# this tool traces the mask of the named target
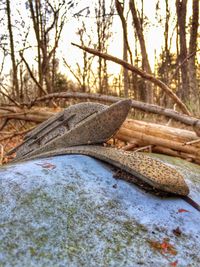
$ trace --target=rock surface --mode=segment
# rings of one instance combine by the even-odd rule
[[[200,213],[180,198],[173,197],[163,198],[145,192],[136,186],[123,181],[113,178],[113,168],[87,156],[75,155],[68,155],[30,161],[23,163],[4,166],[0,170],[0,266],[67,266],[71,267],[88,266],[125,266],[129,267],[146,266],[200,266]],[[190,195],[196,202],[200,203],[200,167],[184,161],[160,156],[161,159],[173,166],[182,173],[190,189]]]

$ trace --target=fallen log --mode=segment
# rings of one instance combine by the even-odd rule
[[[46,112],[42,112],[39,110],[25,110],[27,111],[22,110],[18,112],[9,112],[1,111],[0,109],[0,119],[12,119],[19,120],[30,121],[38,123],[42,122],[47,119],[54,114],[53,112],[49,112],[45,111]]]
[[[165,139],[159,137],[151,136],[153,135],[148,135],[144,133],[136,132],[138,131],[133,131],[123,127],[121,127],[119,131],[120,134],[124,136],[124,139],[126,136],[130,137],[134,136],[133,137],[143,141],[150,145],[158,145],[180,151],[188,153],[191,153],[197,156],[198,155],[200,155],[200,148],[197,148],[191,145],[184,145],[183,143],[171,140]],[[118,137],[118,134],[115,136]]]
[[[198,136],[200,136],[200,120],[194,117],[183,114],[173,110],[155,105],[142,102],[134,100],[132,100],[132,108],[133,108],[149,113],[151,113],[165,116],[166,117],[171,118],[184,124],[193,127]],[[34,100],[34,103],[42,102],[43,101],[53,99],[68,99],[72,98],[76,99],[93,100],[101,101],[109,103],[114,103],[118,101],[123,99],[123,98],[112,96],[97,94],[86,93],[76,92],[62,92],[58,93],[54,93],[43,96]],[[31,103],[24,103],[24,105],[30,106],[33,104]]]
[[[151,147],[152,152],[155,152],[177,157],[180,157],[200,164],[200,143],[199,139],[193,131],[186,130],[153,123],[146,122],[137,120],[127,119],[122,126],[118,132],[114,137],[129,144],[125,149],[131,150],[129,149],[135,150],[140,149],[146,147]],[[12,112],[0,111],[0,118],[5,119],[16,119],[30,121],[38,123],[47,119],[56,112],[50,112],[47,110],[32,109],[34,110],[27,110],[24,112]],[[8,139],[7,137],[4,138]]]
[[[153,152],[155,152],[171,156],[175,157],[179,157],[185,159],[189,161],[193,161],[198,160],[200,163],[200,157],[196,157],[195,155],[182,152],[178,151],[175,151],[175,150],[160,146],[154,146],[153,148]]]
[[[165,139],[171,140],[183,143],[184,144],[188,142],[192,142],[196,141],[196,146],[200,148],[200,141],[199,143],[197,142],[199,139],[194,132],[178,128],[170,127],[163,125],[136,120],[128,119],[124,122],[123,127],[128,129],[130,130],[137,131],[141,133],[145,133],[145,134],[160,138]]]
[[[136,151],[140,148],[151,147],[152,152],[164,154],[171,156],[178,157],[200,164],[200,140],[194,132],[183,129],[176,128],[137,120],[127,119],[123,124],[119,131],[114,137],[120,140],[125,142],[129,144],[135,144],[132,150]]]
[[[188,153],[177,151],[170,148],[160,146],[156,145],[151,145],[151,152],[156,153],[163,154],[175,157],[178,157],[195,163],[200,164],[200,155],[198,156]],[[126,136],[120,133],[120,130],[119,133],[114,137],[120,140],[128,143],[128,144],[132,144],[132,142],[138,144],[137,148],[134,144],[134,149],[132,149],[133,151],[137,150],[138,147],[140,147],[144,148],[148,146],[147,141],[146,143],[144,142],[143,144],[135,141],[134,140],[132,137]],[[130,145],[126,145],[128,146]],[[148,151],[149,153],[149,150]]]

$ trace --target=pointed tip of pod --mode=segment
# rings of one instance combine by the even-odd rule
[[[121,100],[113,104],[107,108],[104,112],[106,111],[107,113],[111,115],[112,114],[113,119],[114,117],[114,121],[118,121],[119,119],[119,124],[122,124],[126,117],[127,117],[129,110],[130,112],[131,106],[132,101],[128,99],[124,99],[126,100]]]
[[[168,186],[168,191],[170,191],[172,193],[182,196],[186,196],[188,195],[190,191],[189,188],[184,179],[180,174],[179,176],[178,183],[175,184],[175,182],[173,185],[172,181],[169,187]]]
[[[125,99],[121,100],[113,104],[112,106],[119,106],[120,108],[124,108],[123,107],[129,110],[130,110],[132,102],[130,99]]]

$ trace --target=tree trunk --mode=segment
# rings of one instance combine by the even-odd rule
[[[12,26],[11,17],[10,0],[6,0],[6,8],[8,24],[9,37],[10,41],[11,58],[12,64],[12,79],[13,93],[13,97],[16,97],[17,100],[20,100],[20,96],[18,80],[17,73],[17,66],[15,56],[14,40],[13,35]]]
[[[116,9],[120,18],[122,24],[123,34],[123,60],[127,62],[128,62],[128,50],[130,56],[131,64],[133,64],[132,55],[131,51],[129,46],[128,39],[127,25],[126,20],[123,13],[124,11],[124,1],[122,5],[118,0],[115,0],[115,3]],[[128,97],[128,70],[125,68],[123,68],[123,72],[124,86],[124,96],[127,97]]]
[[[176,8],[177,16],[179,31],[179,38],[180,50],[179,61],[180,63],[184,61],[184,60],[187,56],[186,36],[186,18],[187,4],[187,0],[176,0]],[[189,98],[189,89],[188,70],[187,63],[181,65],[181,76],[182,84],[180,92],[180,96],[181,98],[184,102],[188,102]]]
[[[40,4],[38,0],[35,3],[35,11],[33,5],[33,1],[31,0],[29,0],[29,4],[31,16],[33,24],[33,26],[37,42],[37,54],[38,60],[37,58],[38,64],[38,69],[39,83],[42,88],[43,84],[43,80],[42,65],[41,54],[40,47],[39,42],[40,44],[40,28],[41,22],[40,24],[39,8]],[[42,96],[42,92],[38,87],[38,96]]]
[[[61,32],[63,28],[65,19],[65,13],[60,16],[60,23],[58,23],[59,19],[59,13],[62,7],[64,7],[65,1],[61,2],[61,0],[58,5],[51,5],[50,1],[44,1],[45,3],[43,6],[43,1],[39,0],[28,0],[32,21],[37,43],[37,54],[39,83],[41,89],[45,85],[48,93],[52,93],[53,88],[52,83],[52,58],[55,58],[56,51],[60,37]],[[41,90],[37,93],[40,95],[43,94]],[[52,44],[51,46],[51,40],[53,40]]]
[[[129,3],[130,8],[132,15],[133,21],[135,28],[139,41],[141,50],[142,58],[142,67],[147,73],[152,74],[151,68],[149,62],[147,53],[146,48],[143,32],[143,30],[138,17],[137,12],[135,5],[135,1],[134,0],[130,0]],[[145,102],[152,103],[153,103],[153,93],[152,86],[151,84],[147,82],[146,85],[146,92],[145,96],[146,96]]]
[[[193,0],[193,12],[190,32],[189,51],[189,55],[193,54],[193,56],[189,59],[188,63],[189,77],[189,87],[192,105],[192,109],[197,112],[199,112],[200,110],[200,106],[199,108],[200,102],[200,94],[198,90],[197,74],[196,69],[195,60],[197,49],[197,44],[198,28],[199,22],[198,24],[199,18],[199,0]]]
[[[128,90],[129,92],[128,83],[128,70],[125,68],[123,68],[123,72],[124,86],[124,95],[127,99],[129,94]],[[126,44],[124,36],[123,37],[123,60],[127,62],[128,61],[127,44]]]

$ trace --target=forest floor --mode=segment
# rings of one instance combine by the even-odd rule
[[[39,122],[28,121],[22,120],[10,119],[6,124],[0,131],[0,165],[7,163],[15,157],[15,153],[10,156],[5,156],[6,152],[7,152],[22,142],[25,135],[31,130],[39,124]],[[193,131],[192,127],[187,126],[179,122],[177,122],[171,119],[167,119],[166,117],[158,115],[154,115],[146,112],[136,111],[133,109],[129,114],[129,119],[137,120],[142,122],[146,122],[155,123],[159,125],[163,125],[167,127],[174,127],[175,131],[179,129],[184,129],[192,132]],[[63,109],[59,107],[53,108],[41,107],[37,107],[34,111],[37,118],[37,113],[39,119],[42,114],[44,116],[46,113],[48,116],[44,118],[46,118],[62,110]],[[125,139],[116,138],[109,140],[108,144],[119,148],[123,148],[129,150],[133,149]],[[140,145],[141,150],[150,152],[148,144],[147,142],[147,146],[145,142]],[[41,116],[41,122],[45,119]],[[144,150],[143,149],[144,146]]]

